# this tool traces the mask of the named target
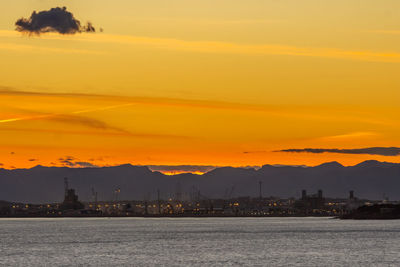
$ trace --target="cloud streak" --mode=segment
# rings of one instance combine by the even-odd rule
[[[400,62],[400,53],[396,52],[385,52],[365,50],[348,50],[325,47],[304,47],[287,45],[269,44],[244,44],[215,41],[190,41],[178,39],[145,37],[141,36],[113,35],[101,35],[96,36],[91,36],[81,37],[80,40],[93,42],[110,43],[114,43],[152,46],[159,49],[176,50],[191,52],[230,54],[277,55],[289,56],[310,57],[347,59],[374,62]]]
[[[127,107],[136,105],[141,102],[134,102],[130,103],[123,103],[111,105],[107,105],[98,107],[78,110],[67,113],[45,113],[17,108],[13,110],[17,112],[30,113],[29,115],[7,118],[0,119],[0,125],[7,125],[11,123],[15,123],[27,121],[44,120],[59,123],[73,124],[83,126],[91,129],[95,129],[96,131],[71,130],[70,127],[66,128],[58,129],[28,128],[12,127],[5,127],[1,130],[16,131],[26,131],[52,133],[77,134],[81,134],[96,135],[100,134],[110,136],[122,136],[140,138],[163,139],[179,139],[179,140],[191,138],[191,137],[180,135],[154,133],[138,132],[132,132],[122,128],[111,125],[101,120],[84,116],[82,114],[115,109]],[[0,86],[0,95],[25,95],[34,97],[47,96],[75,98],[85,97],[98,99],[108,98],[108,96],[79,94],[65,94],[49,93],[31,92],[15,91],[9,88]],[[121,98],[119,97],[115,97],[116,100]]]
[[[343,140],[347,139],[364,138],[369,138],[378,136],[379,134],[375,132],[352,132],[350,133],[338,135],[327,136],[319,138],[321,140],[327,140],[325,141],[332,140]]]
[[[32,92],[15,90],[5,87],[0,87],[0,95],[28,96],[37,97],[45,97],[49,96],[59,98],[76,98],[92,100],[102,100],[113,101],[116,105],[108,105],[91,109],[79,110],[68,114],[77,114],[107,110],[132,106],[142,106],[175,107],[203,109],[245,111],[267,113],[272,116],[294,118],[305,119],[341,121],[354,121],[377,125],[398,125],[399,121],[381,117],[374,119],[374,114],[368,112],[357,115],[352,107],[348,107],[347,111],[340,118],[330,115],[331,111],[338,112],[336,107],[324,107],[323,109],[310,106],[300,106],[292,107],[286,106],[283,110],[282,106],[253,104],[247,104],[236,102],[232,102],[176,98],[160,97],[117,96],[115,95],[105,95],[73,93]],[[0,119],[0,123],[24,120],[29,118],[22,117],[20,118],[8,118]],[[352,136],[355,137],[360,137],[360,132]],[[341,139],[338,135],[336,139]],[[60,114],[52,114],[55,115],[62,115]]]
[[[76,114],[81,114],[107,110],[112,109],[134,105],[129,103],[127,104],[122,104],[102,107],[90,109],[74,111],[69,114],[55,113],[35,115],[4,119],[0,120],[0,123],[7,123],[21,121],[35,120],[46,119],[58,121],[63,122],[75,122],[79,124],[83,124],[94,128],[109,129],[118,129],[109,126],[105,123],[98,120],[88,118],[79,116]]]
[[[48,118],[49,120],[57,122],[75,124],[80,125],[91,128],[105,130],[114,130],[118,132],[126,132],[125,130],[110,125],[102,121],[95,119],[81,116],[71,115],[55,115],[57,116],[52,116]]]
[[[275,151],[273,152],[280,152],[301,153],[312,153],[316,154],[327,153],[350,154],[365,154],[369,155],[390,156],[399,156],[400,154],[400,148],[398,147],[368,147],[370,148],[350,149],[336,149],[338,148],[331,149],[315,148],[293,149],[287,149]]]
[[[63,123],[67,123],[80,125],[91,128],[103,130],[111,130],[123,133],[130,134],[129,132],[123,129],[116,127],[110,125],[100,120],[82,116],[79,114],[89,113],[98,111],[102,111],[127,106],[132,104],[122,104],[118,105],[114,105],[90,109],[82,110],[75,111],[68,114],[58,113],[40,114],[28,116],[24,116],[5,119],[0,119],[0,124],[18,122],[22,121],[41,120],[46,120]]]
[[[30,34],[36,34],[38,35],[43,33],[54,32],[61,34],[74,34],[84,32],[95,32],[96,30],[90,22],[82,26],[79,20],[77,20],[71,12],[67,11],[66,7],[56,7],[49,10],[43,11],[38,12],[34,11],[29,18],[22,18],[17,20],[15,24],[17,31]]]
[[[12,43],[0,43],[0,49],[3,50],[18,52],[31,53],[47,53],[70,54],[78,54],[97,55],[101,55],[106,54],[105,52],[101,51],[90,50],[84,49],[74,49],[70,48],[66,49],[52,47],[36,46],[28,45],[24,45]]]
[[[49,34],[42,38],[53,40],[68,40],[88,42],[118,44],[151,47],[157,49],[172,50],[184,52],[206,53],[225,54],[269,55],[324,58],[352,60],[372,62],[383,62],[400,63],[400,53],[393,51],[354,50],[350,50],[327,47],[305,47],[289,45],[273,44],[266,44],[238,43],[215,41],[191,41],[179,39],[124,35],[112,35],[108,34],[96,35],[88,35],[76,37],[62,36],[54,34]],[[13,37],[9,31],[0,31],[0,37]]]

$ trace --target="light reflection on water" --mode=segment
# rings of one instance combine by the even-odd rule
[[[55,219],[0,219],[0,265],[13,266],[67,266],[71,265],[92,266],[216,266],[236,265],[261,266],[400,266],[400,220],[380,221],[344,221],[325,218],[152,218],[64,218]]]

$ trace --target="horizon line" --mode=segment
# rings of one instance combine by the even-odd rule
[[[400,163],[384,161],[375,160],[371,159],[372,160],[365,160],[353,165],[344,165],[337,161],[330,161],[315,165],[311,166],[307,165],[292,164],[273,164],[253,165],[241,166],[219,165],[204,165],[188,164],[166,165],[157,165],[149,164],[145,165],[139,164],[126,163],[114,165],[106,165],[100,166],[96,165],[90,166],[48,166],[39,164],[29,168],[7,168],[0,166],[0,170],[6,170],[10,171],[21,170],[29,170],[40,167],[45,168],[57,168],[80,169],[95,169],[108,168],[119,167],[128,165],[134,167],[147,167],[149,171],[154,172],[158,172],[167,176],[192,173],[191,174],[203,175],[216,169],[223,168],[246,169],[252,169],[257,171],[265,166],[270,166],[278,168],[286,167],[301,168],[312,168],[317,167],[328,164],[336,164],[341,166],[345,168],[348,167],[354,167],[363,163],[370,162],[386,163],[391,164],[396,164],[400,165]],[[165,167],[169,168],[186,167],[206,167],[210,168],[210,170],[203,172],[196,170],[191,171],[173,170],[152,170],[151,166],[159,168]],[[167,173],[175,171],[178,173],[172,174],[167,174]]]

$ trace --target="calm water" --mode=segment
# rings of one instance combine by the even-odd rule
[[[264,266],[400,266],[400,221],[343,221],[324,218],[193,218],[159,219],[127,218],[83,218],[81,219],[0,219],[0,266],[7,266],[122,266],[230,266],[235,265]]]

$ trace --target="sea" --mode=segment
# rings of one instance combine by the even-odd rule
[[[400,220],[341,220],[330,218],[35,218],[13,219],[0,219],[0,266],[400,266]]]

